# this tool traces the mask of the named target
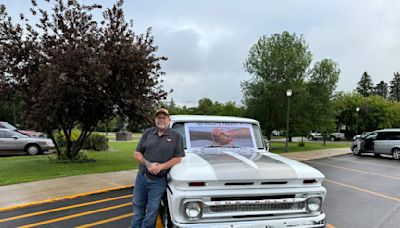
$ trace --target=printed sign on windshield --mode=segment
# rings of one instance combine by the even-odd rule
[[[224,148],[247,149],[256,150],[256,146],[255,139],[252,128],[252,124],[238,123],[216,123],[208,122],[206,123],[185,123],[185,129],[187,142],[188,149],[220,148]]]

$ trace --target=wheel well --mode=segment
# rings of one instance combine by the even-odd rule
[[[393,148],[392,148],[391,152],[392,150],[392,154],[393,153],[395,149],[400,149],[400,147],[395,147]]]
[[[33,146],[35,146],[39,148],[39,152],[40,151],[42,150],[40,146],[41,145],[39,145],[35,143],[30,143],[25,146],[24,151],[27,151],[28,147]]]

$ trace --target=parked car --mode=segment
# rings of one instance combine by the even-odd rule
[[[21,130],[9,123],[8,122],[0,121],[0,129],[7,129],[21,133],[30,137],[40,138],[44,138],[47,136],[44,133],[40,132],[38,132],[30,130]]]
[[[353,136],[353,141],[357,140],[358,139],[363,136],[370,134],[372,132],[365,132],[360,135],[357,135]]]
[[[400,158],[400,129],[384,129],[382,130],[375,131],[368,134],[362,135],[352,143],[352,150],[354,155],[360,155],[363,153],[373,153],[377,156],[384,154],[392,155],[394,159],[399,160]]]
[[[53,140],[41,138],[33,138],[15,131],[7,129],[0,129],[0,154],[9,154],[26,153],[30,155],[42,154],[44,151],[53,150],[55,146],[52,141]]]
[[[171,127],[181,133],[184,139],[184,144],[186,155],[179,164],[173,167],[168,175],[168,184],[167,191],[160,208],[162,221],[165,227],[325,227],[325,214],[321,208],[327,191],[321,184],[324,178],[323,174],[317,170],[305,164],[285,158],[269,152],[267,146],[263,140],[258,121],[252,119],[232,117],[182,115],[171,116]]]
[[[334,133],[327,133],[326,132],[325,137],[327,140],[334,141],[345,140],[345,134],[341,132],[336,132]],[[310,132],[307,138],[311,141],[320,140],[322,140],[324,137],[323,133],[319,132]]]

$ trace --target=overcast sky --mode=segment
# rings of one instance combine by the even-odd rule
[[[201,98],[206,97],[222,102],[233,101],[240,104],[242,97],[240,82],[252,78],[243,68],[243,63],[252,45],[263,35],[269,35],[286,31],[303,35],[313,55],[313,63],[327,57],[337,61],[341,70],[337,91],[353,91],[362,73],[366,70],[372,77],[375,84],[382,80],[389,82],[393,77],[393,72],[400,71],[400,14],[400,1],[368,0],[308,0],[300,1],[278,0],[274,1],[204,0],[183,0],[179,1],[165,0],[126,0],[124,6],[127,19],[133,19],[135,32],[144,33],[147,27],[152,27],[156,43],[159,47],[158,54],[170,58],[161,65],[166,73],[164,85],[166,90],[175,89],[171,95],[178,104],[193,105]],[[0,3],[4,3],[13,17],[20,12],[27,12],[30,0],[0,0]],[[111,1],[98,1],[108,7]],[[86,0],[86,3],[95,1]]]

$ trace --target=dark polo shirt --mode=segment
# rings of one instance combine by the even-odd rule
[[[136,151],[142,153],[145,159],[150,162],[164,163],[164,162],[168,161],[174,157],[184,157],[185,155],[183,144],[183,139],[180,133],[168,127],[162,136],[158,136],[158,131],[156,127],[154,127],[146,130],[143,134],[137,146]],[[151,174],[144,165],[140,164],[139,167],[139,171]],[[157,176],[161,177],[166,175],[169,170],[162,170]]]

